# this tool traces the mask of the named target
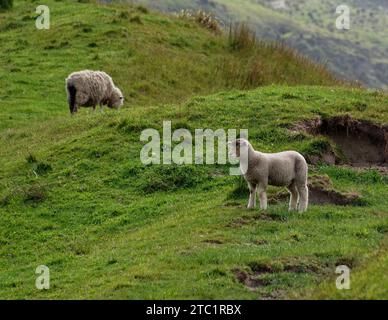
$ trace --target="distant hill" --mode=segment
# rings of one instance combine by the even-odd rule
[[[388,88],[388,39],[387,35],[388,23],[388,2],[383,0],[350,0],[345,2],[350,6],[351,29],[347,31],[337,30],[335,26],[337,16],[335,12],[339,2],[334,0],[242,0],[238,1],[228,0],[170,0],[164,1],[142,0],[135,0],[135,2],[146,4],[158,9],[172,12],[187,8],[195,9],[200,8],[214,12],[226,25],[231,21],[242,21],[250,24],[259,38],[284,41],[301,52],[319,61],[326,60],[330,69],[340,75],[350,80],[359,80],[368,87]]]

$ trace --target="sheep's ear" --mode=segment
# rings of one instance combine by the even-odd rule
[[[239,142],[240,146],[247,146],[248,144],[246,140],[240,139]]]

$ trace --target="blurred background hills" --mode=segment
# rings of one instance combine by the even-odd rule
[[[388,22],[388,1],[382,0],[348,0],[342,3],[335,0],[210,0],[131,0],[130,2],[144,5],[160,11],[173,13],[185,9],[197,10],[201,9],[214,13],[221,21],[226,29],[232,23],[242,22],[248,24],[255,32],[258,39],[282,41],[318,62],[326,62],[330,70],[349,80],[356,80],[368,87],[388,89],[388,38],[387,34]],[[338,30],[335,25],[337,17],[336,7],[344,3],[350,7],[350,30]]]

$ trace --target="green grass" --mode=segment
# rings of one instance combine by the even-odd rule
[[[332,283],[326,283],[319,288],[319,290],[315,290],[313,297],[319,299],[387,299],[388,273],[388,255],[384,252],[379,255],[374,255],[370,257],[372,261],[368,265],[366,268],[360,270],[356,269],[354,273],[351,273],[350,281],[350,290],[335,290]]]
[[[361,170],[332,166],[310,167],[311,174],[327,174],[339,191],[357,191],[366,202],[364,206],[313,205],[306,214],[288,213],[286,200],[272,205],[267,213],[246,210],[247,194],[239,178],[229,176],[227,165],[195,166],[143,166],[138,157],[141,149],[140,134],[146,127],[161,130],[163,120],[171,120],[173,129],[186,128],[193,133],[196,128],[249,129],[249,137],[255,147],[266,152],[295,149],[306,155],[319,153],[327,140],[286,129],[299,121],[319,116],[351,114],[356,118],[384,123],[388,121],[388,97],[382,93],[335,86],[338,82],[319,66],[315,66],[285,48],[260,43],[249,50],[233,50],[227,39],[191,22],[158,14],[134,6],[104,6],[73,1],[47,1],[52,13],[50,31],[34,30],[35,2],[18,1],[10,12],[0,14],[0,239],[0,299],[30,299],[61,298],[172,299],[176,298],[227,299],[342,297],[333,291],[335,265],[348,263],[359,277],[347,297],[386,298],[384,282],[380,281],[387,253],[386,238],[388,218],[387,176],[375,170]],[[117,112],[110,110],[93,114],[82,109],[76,117],[69,117],[63,79],[72,71],[85,68],[103,69],[111,74],[126,96],[125,107]],[[235,269],[249,273],[262,271],[261,277],[265,284],[251,290],[236,280]],[[35,289],[35,268],[42,264],[50,267],[51,287],[46,292]],[[247,85],[246,81],[259,62],[263,70],[261,80]],[[259,86],[263,87],[248,91],[237,90]],[[280,189],[270,188],[271,196]]]
[[[330,166],[312,167],[311,172],[330,175],[336,189],[356,191],[369,200],[367,206],[311,206],[307,214],[288,213],[285,201],[271,206],[267,214],[244,209],[248,196],[233,196],[237,178],[228,176],[226,166],[184,166],[174,169],[164,166],[141,166],[139,155],[142,144],[139,140],[140,132],[149,126],[160,130],[163,119],[171,119],[173,128],[248,128],[250,138],[256,148],[266,151],[277,151],[286,149],[307,150],[316,138],[308,136],[296,137],[285,128],[299,120],[322,114],[350,113],[357,117],[386,123],[388,98],[383,95],[361,90],[339,88],[270,86],[258,90],[221,92],[208,97],[195,97],[183,104],[167,104],[162,107],[136,107],[93,115],[83,112],[76,117],[62,116],[26,127],[3,131],[1,135],[1,174],[0,273],[0,298],[114,298],[121,299],[144,298],[190,298],[227,299],[288,298],[297,292],[302,297],[315,297],[309,290],[333,277],[336,265],[345,262],[367,274],[370,254],[387,247],[380,245],[386,235],[387,217],[387,180],[380,173],[368,170],[359,172],[350,169]],[[233,270],[237,268],[249,272],[263,267],[268,271],[260,276],[267,281],[267,285],[250,290],[236,280]],[[35,267],[42,264],[49,266],[51,274],[51,290],[41,291],[34,288]],[[377,278],[365,283],[372,298],[381,296],[381,283]],[[335,282],[328,282],[328,289],[322,289],[328,298],[336,296],[332,288]],[[366,103],[367,109],[360,111],[355,102]],[[296,98],[287,99],[291,93]]]
[[[35,13],[36,3],[28,1],[18,1],[10,12],[0,13],[0,103],[0,129],[8,128],[69,113],[66,105],[65,78],[73,71],[85,69],[102,69],[111,75],[124,94],[126,108],[184,101],[192,95],[207,94],[230,88],[250,88],[273,83],[333,85],[338,81],[320,66],[314,66],[301,57],[296,56],[284,49],[263,45],[248,51],[236,52],[230,48],[227,36],[219,36],[193,22],[146,11],[140,7],[120,5],[105,6],[68,0],[59,2],[50,0],[46,2],[51,12],[51,25],[49,30],[36,30],[35,25]],[[245,79],[255,79],[248,83]]]

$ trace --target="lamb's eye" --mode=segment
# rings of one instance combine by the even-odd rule
[[[120,97],[120,100],[123,100],[123,97]]]

